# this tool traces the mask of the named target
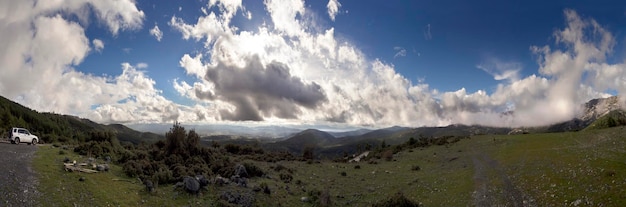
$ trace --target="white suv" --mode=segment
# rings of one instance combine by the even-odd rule
[[[38,137],[32,134],[27,130],[23,128],[12,128],[10,132],[9,133],[9,140],[10,138],[11,143],[18,144],[23,142],[34,145],[38,143]]]

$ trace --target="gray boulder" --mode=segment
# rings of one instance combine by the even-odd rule
[[[109,168],[108,164],[99,164],[101,165],[97,165],[96,168],[97,171],[108,171],[109,169]]]
[[[246,166],[240,165],[242,164],[237,164],[235,168],[235,172],[234,175],[237,176],[241,177],[242,178],[248,178],[249,176],[245,167]]]
[[[196,177],[195,177],[198,181],[200,185],[201,188],[207,186],[211,182],[202,175],[196,175]]]
[[[243,177],[240,177],[236,175],[232,176],[231,175],[230,181],[231,179],[231,182],[239,186],[243,187],[247,187],[247,179]]]
[[[186,191],[192,194],[196,194],[199,192],[200,188],[200,184],[196,178],[193,178],[188,176],[183,179],[184,187]]]
[[[218,176],[215,177],[214,182],[217,185],[222,186],[228,184],[230,181],[226,178],[222,177],[218,175]]]
[[[234,204],[239,206],[248,207],[253,206],[254,202],[255,204],[255,199],[254,194],[253,194],[249,192],[236,192],[226,191],[221,193],[220,199],[221,199],[229,203]]]

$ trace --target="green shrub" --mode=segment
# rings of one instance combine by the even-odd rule
[[[247,172],[250,177],[261,177],[266,174],[265,173],[262,169],[251,163],[243,163],[243,165],[246,169]]]
[[[221,154],[225,153],[218,148],[205,148],[200,146],[199,141],[199,135],[193,130],[187,132],[179,123],[175,123],[173,127],[166,134],[166,140],[157,142],[151,145],[147,145],[141,144],[136,147],[128,146],[119,152],[119,161],[124,164],[122,166],[124,171],[128,176],[151,179],[158,183],[169,184],[174,183],[186,176],[205,175],[210,175],[218,173],[224,176],[228,176],[232,175],[232,165],[229,158]],[[100,146],[100,149],[104,152],[110,151],[108,148]],[[96,148],[90,148],[91,151],[98,150],[97,146]],[[258,174],[260,169],[252,169]],[[79,150],[85,150],[85,147]]]
[[[402,193],[399,192],[387,199],[379,202],[372,205],[372,207],[418,207],[421,205],[405,197]]]
[[[285,183],[289,183],[293,178],[292,175],[288,174],[281,173],[279,176],[281,180]]]

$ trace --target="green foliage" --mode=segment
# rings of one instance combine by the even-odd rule
[[[252,163],[246,162],[247,163],[243,163],[243,165],[246,169],[247,172],[250,177],[263,177],[265,174],[265,172],[260,168]]]
[[[229,153],[236,155],[246,155],[263,154],[266,152],[261,148],[257,146],[244,145],[232,144],[229,143],[224,146],[224,149]],[[220,146],[214,142],[213,147],[218,148],[214,146]]]
[[[626,125],[626,112],[622,110],[614,110],[596,120],[586,128],[586,130],[597,129],[612,128],[610,127],[622,126]]]
[[[302,154],[303,159],[308,160],[312,160],[314,157],[314,148],[309,146],[308,146],[304,148],[302,153],[303,155]]]
[[[417,207],[421,206],[417,203],[405,197],[402,193],[399,192],[389,198],[381,201],[372,205],[372,207]]]
[[[285,183],[288,183],[293,180],[293,176],[289,174],[281,173],[279,176],[281,180]]]
[[[95,141],[104,141],[98,139],[103,139],[107,137],[116,137],[123,141],[130,141],[137,144],[142,140],[154,140],[161,139],[162,136],[149,133],[141,133],[130,129],[122,125],[102,125],[86,119],[82,119],[74,116],[63,115],[52,113],[40,113],[0,96],[0,134],[5,134],[13,127],[27,128],[32,133],[40,137],[43,143],[52,143],[57,142],[73,144],[89,141],[96,139]],[[103,133],[101,134],[91,134],[93,133]]]
[[[200,136],[193,130],[187,132],[179,123],[175,123],[168,133],[166,133],[166,140],[156,142],[150,145],[142,145],[121,154],[120,162],[123,162],[123,170],[129,176],[152,180],[156,182],[165,184],[170,183],[174,183],[186,176],[205,175],[220,174],[228,177],[233,173],[231,168],[232,164],[228,157],[223,156],[224,152],[217,148],[207,148],[200,146],[199,142]],[[263,173],[260,169],[250,166],[254,173]]]
[[[103,159],[107,157],[114,161],[118,161],[119,158],[123,156],[125,150],[120,143],[117,138],[115,132],[109,131],[92,131],[86,134],[89,136],[86,138],[86,142],[81,142],[78,146],[74,148],[74,152],[76,152],[81,155]]]

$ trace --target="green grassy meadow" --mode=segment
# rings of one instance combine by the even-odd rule
[[[214,206],[227,205],[225,201],[220,201],[220,195],[225,191],[253,194],[255,206],[320,206],[319,197],[327,193],[332,206],[368,206],[401,192],[408,198],[425,206],[514,206],[518,204],[525,206],[626,206],[626,129],[621,127],[599,130],[587,130],[579,132],[513,135],[488,135],[474,136],[452,144],[407,150],[395,154],[392,161],[375,158],[357,163],[282,161],[274,163],[253,161],[235,157],[235,161],[252,163],[264,171],[267,176],[251,178],[246,188],[231,185],[219,187],[211,184],[201,195],[190,195],[169,185],[159,186],[155,193],[148,193],[138,179],[125,176],[119,166],[112,165],[110,172],[90,174],[65,172],[62,167],[62,161],[66,156],[79,161],[85,159],[67,150],[63,156],[58,152],[62,149],[46,145],[40,145],[33,164],[39,175],[39,189],[43,194],[40,199],[41,204],[56,206]],[[256,192],[252,190],[261,184],[269,186],[271,193]],[[79,177],[85,177],[86,181],[79,181]],[[305,196],[309,202],[300,201]]]

